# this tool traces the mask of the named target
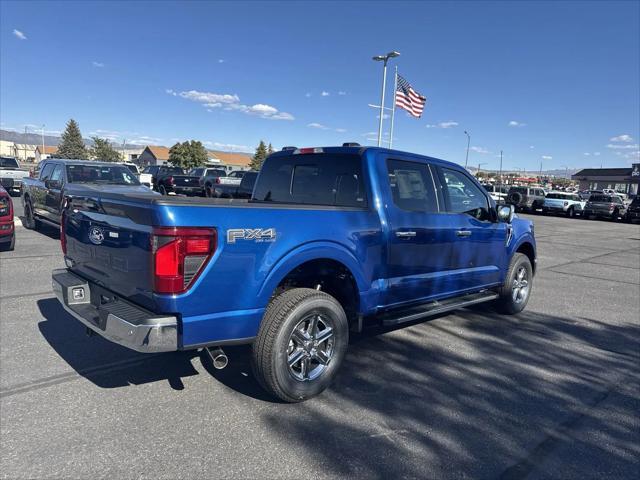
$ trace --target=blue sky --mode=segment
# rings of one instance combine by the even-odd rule
[[[381,65],[370,58],[394,49],[402,54],[390,63],[428,100],[421,120],[397,111],[394,147],[464,163],[467,129],[471,135],[470,164],[497,169],[502,148],[505,168],[548,168],[628,165],[638,158],[640,95],[640,2],[347,2],[181,2],[0,2],[0,119],[2,127],[21,130],[45,124],[48,132],[60,131],[71,116],[78,121],[84,136],[96,134],[120,141],[168,145],[193,137],[216,149],[252,149],[261,138],[277,147],[331,145],[349,141],[375,145],[378,114],[366,104],[379,104]],[[387,100],[392,93],[390,74]]]

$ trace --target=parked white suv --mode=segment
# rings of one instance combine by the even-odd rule
[[[586,201],[581,199],[579,195],[575,193],[569,193],[558,191],[553,191],[548,193],[545,197],[542,209],[544,214],[561,213],[572,218],[578,215],[582,215],[583,208],[586,204]]]

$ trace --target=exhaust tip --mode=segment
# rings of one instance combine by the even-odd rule
[[[206,347],[205,351],[211,360],[213,365],[215,369],[220,370],[225,368],[228,364],[228,357],[221,348],[217,347]]]

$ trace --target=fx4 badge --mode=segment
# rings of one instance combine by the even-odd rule
[[[274,242],[276,239],[276,230],[273,228],[262,229],[258,228],[259,229],[231,229],[227,230],[227,243],[231,244],[236,243],[237,240],[248,240],[256,242]]]

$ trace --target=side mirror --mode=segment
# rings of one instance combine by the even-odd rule
[[[497,213],[498,217],[498,220],[504,223],[508,223],[508,224],[512,223],[515,211],[515,207],[512,205],[504,205],[498,207]]]
[[[48,189],[56,189],[61,187],[61,182],[58,180],[52,180],[48,179],[43,183],[45,183],[45,187]]]

